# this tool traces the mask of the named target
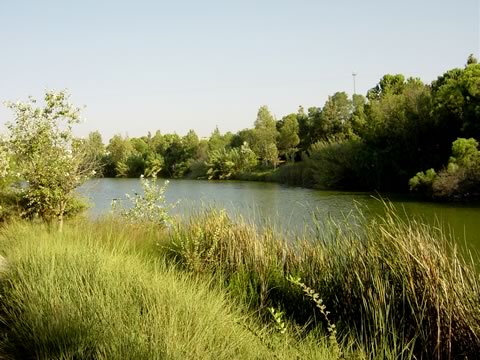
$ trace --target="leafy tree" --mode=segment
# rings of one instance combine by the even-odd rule
[[[6,140],[2,137],[0,137],[0,179],[7,177],[10,171],[10,156],[8,146],[8,141]]]
[[[323,122],[324,120],[321,115],[322,111],[321,107],[311,107],[308,108],[306,124],[307,124],[306,131],[310,131],[305,134],[308,140],[308,144],[307,149],[314,143],[321,139],[327,139],[326,132],[326,127]]]
[[[141,138],[132,138],[131,137],[130,142],[135,152],[139,154],[145,154],[149,152],[149,146],[146,141]]]
[[[452,155],[449,160],[448,168],[454,171],[457,167],[471,168],[480,165],[480,152],[478,149],[479,144],[477,140],[473,138],[468,139],[460,138],[453,142],[452,147]]]
[[[310,117],[306,114],[304,108],[300,105],[296,115],[299,128],[299,135],[300,141],[298,146],[299,150],[303,152],[307,150],[312,143],[312,125]]]
[[[257,164],[257,159],[255,153],[249,148],[248,143],[245,142],[240,148],[233,148],[229,150],[225,149],[225,148],[211,152],[207,162],[208,169],[207,173],[209,179],[228,179],[236,176],[242,173],[252,170]]]
[[[237,163],[239,163],[239,172],[247,172],[252,170],[256,167],[258,162],[256,154],[253,151],[249,146],[248,142],[244,142],[240,148],[239,154],[238,158]]]
[[[434,112],[439,124],[442,128],[444,136],[441,140],[443,144],[450,144],[456,137],[471,137],[480,138],[480,96],[480,64],[472,63],[461,69],[457,69],[449,70],[432,83],[432,90],[434,98]]]
[[[238,151],[236,148],[229,151],[224,148],[220,149],[209,152],[209,156],[206,164],[208,168],[207,174],[209,180],[214,179],[229,179],[234,173],[235,164],[231,156],[233,151]]]
[[[198,150],[200,140],[194,130],[189,130],[189,131],[182,139],[183,145],[184,143],[185,150],[187,154],[185,155],[189,158],[193,158],[195,157]]]
[[[107,153],[106,166],[106,172],[109,176],[126,177],[128,176],[129,170],[127,163],[128,158],[134,153],[134,149],[131,143],[128,138],[124,138],[120,135],[114,135],[110,140],[106,148]]]
[[[438,151],[437,147],[436,132],[431,114],[431,96],[430,89],[416,79],[410,79],[403,84],[400,94],[389,90],[378,99],[370,100],[365,107],[366,122],[361,136],[369,150],[370,156],[367,160],[371,165],[370,179],[376,179],[371,186],[377,190],[406,190],[409,178],[414,174],[427,167],[435,166],[442,157],[435,155]]]
[[[276,127],[276,121],[270,112],[267,106],[263,106],[259,108],[256,121],[255,120],[254,141],[252,144],[252,149],[263,161],[266,167],[269,163],[275,167],[278,162],[278,150],[276,146],[276,141],[278,134]]]
[[[191,162],[197,150],[199,142],[198,138],[195,133],[192,131],[184,137],[182,138],[175,134],[173,136],[165,135],[164,138],[167,139],[169,144],[165,152],[164,158],[166,174],[171,177],[183,177],[188,173]]]
[[[227,147],[229,144],[229,139],[225,138],[220,132],[220,131],[217,126],[211,135],[208,142],[208,148],[209,152],[212,151],[220,150]]]
[[[282,124],[280,128],[278,140],[278,147],[280,155],[284,155],[289,162],[294,162],[295,155],[300,139],[298,135],[299,127],[297,118],[297,114],[290,114],[282,119]]]
[[[365,144],[358,140],[331,140],[329,141],[320,141],[312,145],[309,151],[309,156],[306,161],[309,167],[316,186],[321,188],[354,189],[365,189],[366,186],[364,176],[368,173],[365,162],[362,158],[365,152]]]
[[[105,162],[106,152],[105,146],[103,142],[101,134],[97,131],[89,133],[88,137],[85,139],[75,139],[74,143],[74,150],[76,149],[85,152],[86,161],[96,165],[95,166],[98,170],[98,175],[102,175],[103,170],[102,166]]]
[[[250,145],[251,145],[255,142],[255,138],[254,129],[244,129],[242,130],[241,130],[236,134],[232,136],[230,144],[231,148],[240,147],[246,142]]]
[[[376,86],[367,92],[367,97],[370,101],[373,100],[379,100],[383,97],[387,95],[397,95],[403,92],[405,81],[405,77],[401,74],[392,75],[390,74],[385,74]]]
[[[345,92],[336,92],[333,96],[329,96],[320,114],[323,137],[325,140],[333,136],[340,138],[345,138],[349,137],[350,125],[350,118],[353,110],[352,103]],[[318,138],[317,140],[322,140],[322,138]]]
[[[6,103],[16,116],[14,122],[7,124],[9,135],[9,145],[17,163],[22,165],[16,169],[27,185],[22,191],[25,202],[26,213],[31,216],[36,215],[48,221],[58,219],[61,230],[65,214],[74,201],[74,190],[91,176],[94,171],[86,160],[85,152],[73,149],[74,138],[72,132],[72,127],[80,121],[80,109],[72,105],[66,92],[62,91],[58,92],[47,91],[44,97],[45,107],[37,107],[36,100],[29,98],[28,102]]]
[[[352,100],[353,112],[350,121],[353,134],[357,136],[362,137],[366,128],[368,119],[365,111],[366,99],[363,95],[355,94],[352,96]]]

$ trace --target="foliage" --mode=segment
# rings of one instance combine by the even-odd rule
[[[21,189],[25,202],[25,210],[27,215],[32,216],[37,215],[46,220],[59,219],[61,225],[67,208],[74,198],[74,190],[87,179],[94,174],[94,168],[88,158],[84,149],[79,145],[76,149],[72,129],[80,120],[80,109],[73,106],[69,101],[69,96],[63,91],[57,92],[47,91],[44,98],[45,102],[45,107],[37,107],[36,100],[30,97],[28,102],[7,103],[8,107],[14,112],[15,118],[14,122],[6,125],[9,131],[8,145],[18,166],[16,170],[21,180],[25,181],[28,185]]]
[[[86,226],[82,229],[66,228],[66,235],[59,237],[41,228],[22,229],[12,234],[16,242],[10,244],[6,254],[12,266],[1,285],[2,299],[2,321],[7,335],[1,338],[2,357],[20,358],[137,359],[170,359],[191,358],[212,359],[253,358],[273,358],[272,351],[266,348],[240,324],[245,321],[236,309],[224,299],[222,293],[164,266],[153,268],[136,254],[130,254],[122,249],[128,247],[128,241],[109,247]],[[254,323],[249,326],[258,328]]]
[[[165,181],[164,185],[162,186],[157,185],[157,180],[155,176],[150,179],[146,178],[142,175],[140,179],[143,194],[134,193],[134,195],[126,194],[127,199],[130,203],[129,206],[124,206],[124,204],[120,202],[119,206],[120,214],[124,219],[133,224],[139,223],[150,224],[162,227],[170,225],[172,220],[168,212],[177,204],[168,204],[164,195],[168,185],[168,181]],[[115,202],[112,204],[114,212],[116,211],[118,206]]]
[[[254,123],[255,127],[253,134],[254,139],[252,145],[253,150],[263,162],[264,166],[268,166],[268,163],[275,168],[278,163],[278,151],[276,143],[278,132],[276,126],[276,122],[273,116],[270,112],[267,106],[262,106],[258,111],[257,118]]]
[[[480,196],[480,150],[478,150],[478,142],[472,138],[469,139],[459,138],[452,143],[452,155],[449,159],[447,166],[437,174],[434,169],[429,169],[426,173],[420,172],[409,181],[410,189],[436,198],[445,199],[457,198],[463,196]]]
[[[338,340],[337,339],[337,332],[335,324],[332,323],[329,317],[330,312],[326,310],[326,307],[321,299],[319,294],[302,282],[300,278],[295,278],[291,275],[287,275],[287,280],[294,285],[300,287],[304,293],[306,297],[310,299],[315,305],[323,316],[326,322],[327,326],[327,330],[329,334],[329,340],[331,344],[332,348],[338,357],[341,357],[341,352]]]
[[[432,189],[431,188],[434,181],[437,176],[437,174],[434,169],[429,169],[425,172],[419,172],[412,178],[409,181],[410,190],[414,191],[423,192],[427,192]]]
[[[335,341],[331,338],[330,349],[335,342],[342,348],[342,340],[336,334],[346,334],[367,351],[368,358],[436,358],[475,357],[480,348],[480,308],[477,300],[480,295],[480,286],[475,263],[477,259],[463,256],[452,238],[440,226],[428,226],[415,220],[402,218],[387,204],[385,215],[366,222],[361,213],[340,223],[327,223],[313,234],[307,234],[293,242],[267,228],[261,231],[252,225],[230,220],[225,213],[214,210],[201,214],[178,226],[171,236],[170,244],[164,251],[181,266],[195,273],[209,273],[223,283],[235,299],[241,299],[254,310],[264,313],[267,319],[271,316],[263,310],[270,307],[281,308],[284,315],[275,319],[276,323],[289,319],[302,326],[306,326],[312,331],[322,329],[326,323],[328,336],[335,336]],[[316,291],[306,286],[293,287],[287,279],[291,273],[295,280],[299,277]],[[313,307],[304,298],[304,293],[313,303]]]
[[[365,96],[339,91],[328,97],[323,106],[313,106],[305,110],[301,105],[296,113],[289,114],[277,121],[267,106],[260,106],[252,128],[244,129],[234,134],[228,132],[223,135],[217,126],[208,138],[201,139],[191,130],[184,136],[157,133],[137,138],[123,138],[117,134],[111,139],[102,162],[105,176],[137,177],[142,174],[149,175],[155,172],[164,177],[181,177],[223,179],[233,178],[275,180],[283,176],[261,176],[251,175],[286,167],[277,174],[289,174],[288,183],[317,187],[403,192],[409,189],[409,179],[427,169],[435,169],[440,175],[437,184],[441,192],[449,193],[448,188],[458,188],[457,195],[475,192],[474,175],[470,170],[461,178],[451,172],[440,170],[451,155],[451,144],[458,138],[472,138],[480,142],[480,66],[474,57],[470,56],[465,67],[448,70],[429,85],[416,78],[407,78],[401,74],[385,74]],[[258,160],[256,166],[243,169],[237,159],[239,154],[231,149],[241,149],[246,141]],[[295,179],[289,163],[302,161],[309,158],[301,168],[307,171],[296,172],[301,178]],[[101,142],[95,134],[96,141],[89,139],[96,153],[101,154]],[[412,188],[422,187],[428,177],[421,180]],[[318,143],[329,144],[320,151]],[[309,152],[320,156],[305,156]]]
[[[295,147],[300,143],[300,139],[298,135],[299,127],[297,118],[297,114],[290,114],[282,119],[282,123],[280,128],[278,140],[278,147],[280,155],[284,155],[289,162],[294,162],[294,156],[298,149]]]
[[[227,179],[238,176],[240,173],[247,172],[254,168],[257,163],[257,158],[254,152],[250,148],[246,142],[239,148],[233,148],[229,150],[223,149],[215,151],[209,153],[209,157],[206,163],[208,169],[207,174],[209,179]]]
[[[317,141],[326,140],[335,137],[341,139],[350,137],[350,120],[353,108],[352,107],[352,101],[350,100],[345,92],[336,92],[333,96],[329,96],[316,120],[313,124],[315,134],[314,139]]]
[[[364,143],[358,140],[354,140],[338,141],[333,140],[329,141],[321,141],[312,145],[308,153],[308,158],[306,162],[316,187],[327,188],[356,189],[365,189],[366,187],[363,178],[367,170],[363,161],[362,157],[366,151]]]
[[[379,100],[384,97],[390,95],[399,95],[403,92],[405,84],[405,77],[401,74],[392,75],[390,74],[385,74],[376,86],[368,91],[367,96],[368,100]]]

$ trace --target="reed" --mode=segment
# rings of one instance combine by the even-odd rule
[[[291,275],[300,279],[319,294],[340,334],[352,336],[373,356],[405,356],[447,358],[458,356],[475,357],[480,351],[480,296],[479,277],[473,256],[469,257],[459,250],[450,234],[440,227],[428,226],[414,219],[402,218],[391,205],[385,203],[385,215],[368,221],[359,213],[352,219],[338,223],[331,221],[319,226],[314,235],[289,241],[268,229],[260,230],[253,225],[231,220],[224,211],[210,210],[179,225],[170,237],[167,255],[189,270],[198,273],[208,272],[220,278],[231,294],[253,308],[268,315],[265,310],[271,306],[285,310],[286,316],[300,324],[307,324],[310,328],[325,327],[322,316],[286,278]]]

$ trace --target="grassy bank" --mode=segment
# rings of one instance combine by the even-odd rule
[[[258,232],[250,225],[233,223],[224,212],[213,211],[192,219],[188,225],[179,226],[171,237],[167,252],[180,264],[194,273],[210,273],[221,279],[230,293],[254,309],[264,309],[270,305],[284,310],[289,318],[296,323],[326,330],[328,323],[313,302],[305,298],[303,290],[286,279],[290,275],[300,278],[304,284],[314,289],[330,313],[330,320],[336,324],[340,335],[354,338],[369,354],[425,357],[448,358],[455,356],[474,358],[480,351],[480,283],[473,258],[469,259],[460,254],[453,239],[440,227],[431,227],[413,220],[404,220],[388,207],[385,216],[368,222],[359,215],[356,220],[339,224],[331,223],[317,229],[317,235],[312,238],[290,241],[280,238],[271,231]]]
[[[8,259],[10,265],[2,275],[1,288],[2,324],[1,353],[4,358],[133,358],[306,359],[331,358],[394,359],[475,357],[480,351],[480,284],[473,260],[463,257],[443,229],[400,219],[391,208],[385,216],[368,222],[360,216],[353,222],[318,226],[315,236],[294,240],[284,239],[270,230],[258,231],[254,226],[231,220],[224,211],[212,210],[203,212],[166,230],[147,225],[127,225],[118,219],[108,218],[96,222],[80,221],[67,223],[62,233],[45,225],[24,222],[11,224],[2,229],[0,237],[0,253]]]
[[[199,277],[181,272],[158,256],[156,241],[164,235],[152,228],[124,227],[121,222],[107,220],[97,223],[71,223],[66,225],[62,233],[41,224],[14,224],[2,230],[0,241],[1,252],[8,260],[8,269],[2,273],[1,290],[1,334],[0,353],[2,358],[78,359],[252,359],[333,358],[324,340],[311,336],[299,339],[292,330],[285,334],[279,334],[271,327],[262,326],[245,308],[227,298],[224,290],[220,289],[207,277]]]

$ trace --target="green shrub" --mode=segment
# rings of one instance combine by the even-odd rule
[[[284,165],[278,167],[272,175],[272,179],[276,182],[294,186],[313,187],[314,183],[312,172],[311,168],[308,166],[306,160],[301,162],[293,163],[288,163]]]
[[[330,141],[320,141],[312,145],[309,150],[307,164],[311,171],[315,187],[324,188],[347,189],[361,189],[366,188],[366,174],[372,175],[366,168],[362,157],[365,150],[365,145],[359,140],[353,140],[337,141],[334,140]]]
[[[410,190],[417,191],[438,199],[451,199],[480,197],[480,152],[477,148],[479,143],[473,138],[467,139],[459,138],[452,143],[452,154],[446,167],[437,173],[432,169],[427,170],[426,173],[420,172],[414,177],[409,180]]]

